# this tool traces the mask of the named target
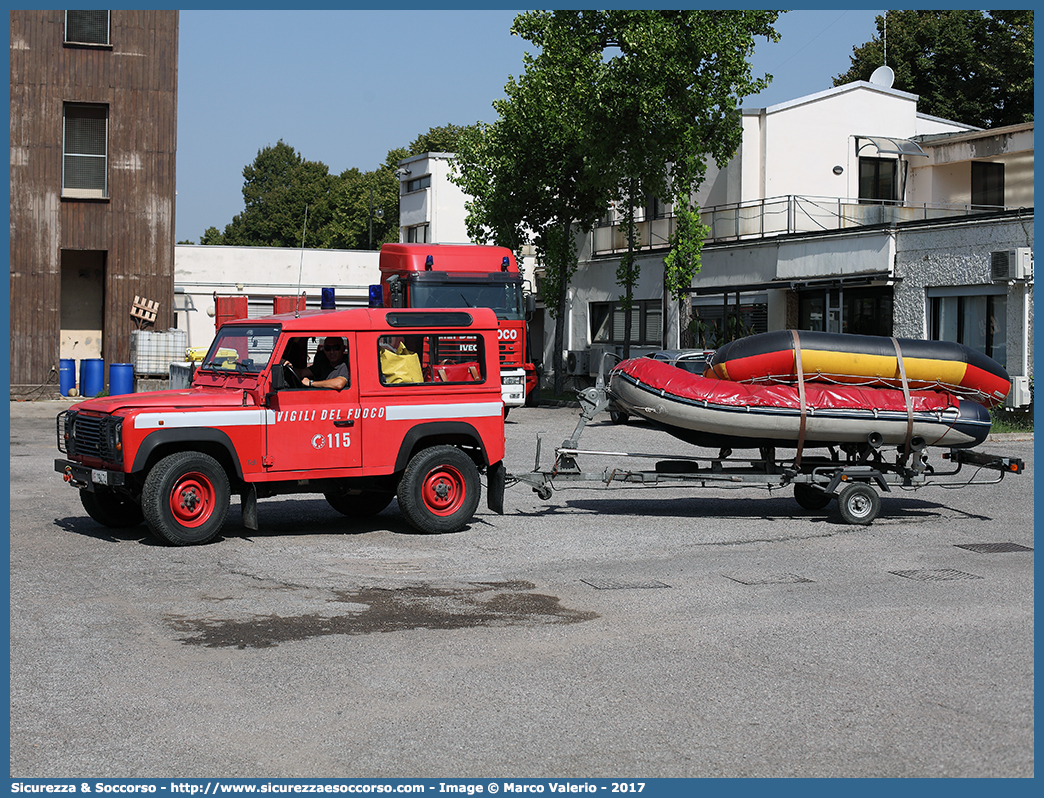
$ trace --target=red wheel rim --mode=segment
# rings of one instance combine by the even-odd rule
[[[465,481],[461,473],[451,466],[443,465],[429,472],[425,478],[422,487],[422,495],[425,505],[432,514],[442,516],[449,516],[461,508],[466,496],[466,488]]]
[[[169,506],[176,521],[184,527],[198,527],[205,523],[213,514],[215,502],[215,490],[210,480],[203,474],[191,471],[178,479],[171,492]]]

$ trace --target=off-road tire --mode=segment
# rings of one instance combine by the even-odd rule
[[[481,488],[478,469],[469,456],[456,447],[443,445],[422,450],[408,462],[397,492],[398,503],[408,522],[419,531],[431,534],[459,532],[471,521],[478,506]]]
[[[230,483],[224,469],[214,458],[199,452],[180,452],[163,457],[151,470],[145,479],[141,504],[145,519],[151,532],[157,537],[171,544],[180,546],[206,543],[214,538],[222,528],[228,513],[230,500]]]
[[[81,503],[90,517],[98,523],[110,528],[129,528],[142,524],[144,517],[140,504],[128,496],[104,489],[97,489],[93,492],[86,490],[79,490]]]

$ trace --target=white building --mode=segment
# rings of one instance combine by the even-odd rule
[[[175,300],[179,329],[186,330],[189,348],[208,348],[215,335],[216,295],[220,297],[246,297],[249,317],[259,317],[273,312],[275,298],[306,295],[306,307],[321,307],[323,288],[333,287],[337,307],[365,307],[368,302],[368,286],[379,282],[378,251],[367,251],[195,245],[176,245],[174,262],[175,274]]]
[[[742,147],[724,169],[711,168],[698,196],[709,233],[692,291],[694,344],[713,347],[721,342],[722,328],[739,323],[743,331],[792,328],[959,340],[998,359],[1014,377],[1032,373],[1033,123],[986,131],[917,113],[915,95],[860,81],[764,109],[744,110]],[[580,241],[581,264],[568,300],[566,340],[575,377],[593,371],[598,359],[578,356],[592,347],[623,349],[623,316],[615,274],[621,251],[626,248],[618,211]],[[670,206],[650,198],[639,211],[640,277],[632,310],[631,354],[678,347],[684,340],[678,303],[663,294],[662,263],[673,222]],[[994,254],[1029,264],[1001,279],[994,267]],[[549,333],[543,362],[552,363]]]
[[[400,198],[400,243],[465,243],[469,241],[465,224],[467,195],[449,179],[453,153],[425,153],[399,162],[396,174],[401,181]]]

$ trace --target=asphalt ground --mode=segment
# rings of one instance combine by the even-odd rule
[[[87,517],[75,492],[54,471],[56,414],[68,400],[11,404],[11,777],[771,777],[1029,777],[1033,775],[1033,443],[1008,436],[979,448],[1025,459],[1026,472],[993,485],[889,493],[871,527],[844,525],[834,504],[819,513],[801,510],[789,490],[668,488],[558,490],[545,502],[524,484],[508,487],[503,517],[484,508],[460,534],[416,535],[392,506],[364,523],[337,514],[319,495],[261,500],[258,532],[243,530],[236,498],[222,537],[210,545],[175,549],[155,542],[144,528],[110,531]],[[509,472],[533,469],[536,434],[544,431],[543,465],[574,428],[578,411],[566,407],[514,409],[506,426]],[[639,424],[614,426],[605,418],[586,429],[581,444],[595,450],[692,454],[694,449]],[[585,472],[617,466],[620,457],[581,458]],[[1017,544],[992,554],[961,547],[976,544]]]

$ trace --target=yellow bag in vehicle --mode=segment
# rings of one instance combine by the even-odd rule
[[[423,381],[423,376],[418,355],[407,350],[404,344],[400,341],[397,353],[383,348],[380,352],[380,358],[381,370],[386,384],[405,383],[417,383]]]

